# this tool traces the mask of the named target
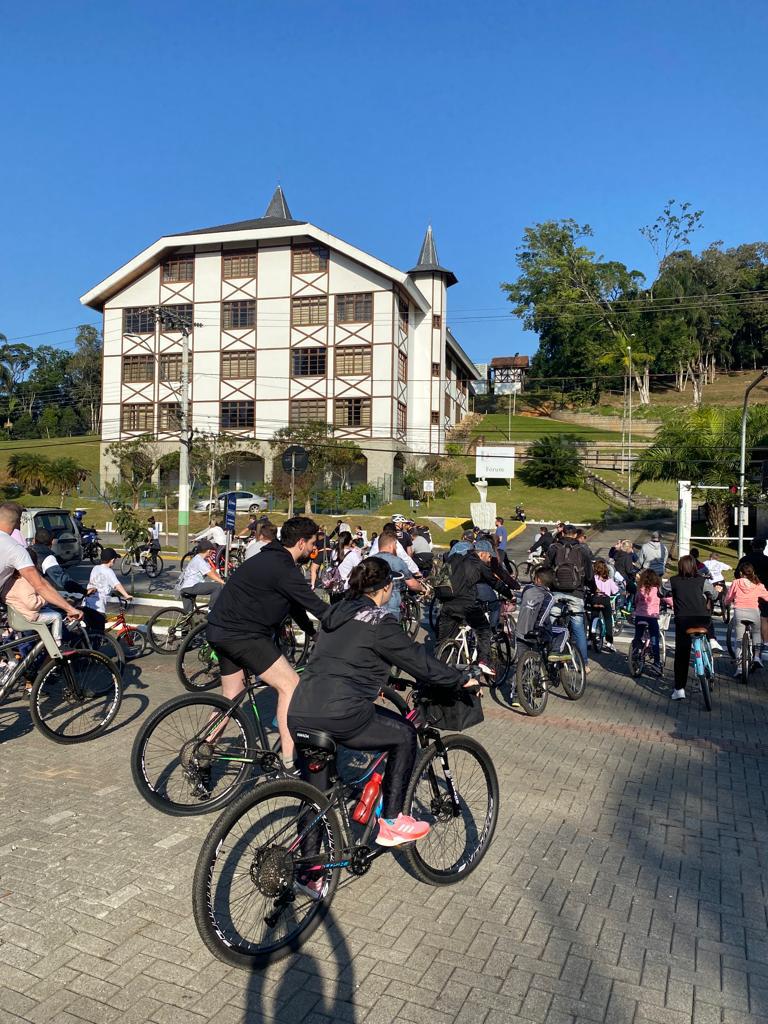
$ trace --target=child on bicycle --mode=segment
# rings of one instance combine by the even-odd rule
[[[534,572],[533,583],[524,586],[518,598],[518,613],[515,630],[517,639],[523,641],[530,641],[534,636],[547,644],[548,657],[556,658],[564,649],[567,638],[567,629],[553,625],[551,617],[555,600],[551,591],[554,584],[554,573],[551,569],[541,567]]]
[[[117,591],[126,601],[131,601],[131,596],[120,583],[113,569],[114,563],[119,556],[116,550],[110,547],[102,549],[101,564],[94,567],[91,571],[88,583],[88,594],[84,601],[85,607],[92,609],[93,614],[88,618],[93,620],[94,631],[100,633],[104,632],[106,621],[106,608],[107,602],[113,591]]]
[[[732,582],[724,599],[725,605],[733,605],[734,635],[740,640],[744,631],[743,627],[748,626],[751,634],[753,649],[753,668],[761,668],[760,651],[760,602],[768,601],[768,592],[756,575],[753,565],[747,561],[743,561],[740,568],[740,577]],[[741,666],[737,664],[735,674],[737,678],[741,675]]]
[[[641,642],[645,628],[647,627],[650,639],[654,670],[659,676],[662,671],[660,655],[660,637],[659,616],[661,611],[662,601],[668,601],[662,594],[661,589],[662,580],[653,569],[644,569],[640,574],[637,580],[637,588],[635,596],[635,633],[632,643],[633,649],[637,650]]]
[[[596,559],[593,566],[594,572],[594,582],[595,592],[591,599],[591,606],[593,610],[598,608],[602,610],[605,627],[605,641],[602,649],[615,652],[613,630],[613,604],[611,598],[619,593],[619,586],[610,574],[608,565],[604,559]]]
[[[688,674],[692,642],[692,636],[686,631],[690,628],[706,628],[710,639],[710,646],[713,651],[722,651],[721,645],[715,640],[711,620],[711,603],[716,594],[710,582],[698,573],[697,559],[689,555],[684,555],[678,561],[678,574],[670,579],[669,584],[672,592],[675,622],[674,690],[671,696],[673,700],[686,699],[685,687]]]

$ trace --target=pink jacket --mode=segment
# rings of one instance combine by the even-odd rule
[[[609,578],[604,580],[596,575],[594,577],[594,581],[597,592],[610,597],[617,593],[619,589],[615,581]]]
[[[655,587],[648,591],[638,587],[635,597],[635,615],[656,618],[660,615],[660,596],[658,588]]]
[[[732,604],[737,609],[758,609],[758,599],[768,600],[768,590],[761,584],[754,584],[745,578],[739,578],[731,584],[725,598],[725,604]]]

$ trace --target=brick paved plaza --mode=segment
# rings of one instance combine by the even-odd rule
[[[703,711],[696,695],[681,705],[668,701],[669,685],[628,678],[623,655],[603,655],[577,705],[553,695],[545,714],[535,721],[487,701],[485,723],[472,732],[493,752],[502,787],[501,819],[491,851],[475,874],[458,886],[442,890],[417,883],[389,857],[378,860],[367,877],[340,889],[328,920],[299,954],[254,977],[228,968],[210,957],[197,935],[191,915],[190,885],[195,859],[210,819],[167,818],[146,805],[132,787],[128,756],[137,725],[148,708],[177,692],[172,659],[146,658],[130,672],[121,716],[109,736],[78,747],[58,747],[35,732],[21,701],[0,707],[2,822],[0,837],[0,1020],[64,1024],[149,1021],[230,1024],[268,1020],[322,1024],[327,1021],[495,1024],[587,1021],[722,1024],[768,1021],[768,942],[764,845],[768,837],[762,770],[768,763],[766,674],[761,672],[747,689],[723,675],[712,715]]]

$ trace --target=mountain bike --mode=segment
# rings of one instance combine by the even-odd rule
[[[354,877],[365,876],[375,859],[392,849],[372,842],[378,816],[377,804],[368,813],[367,821],[358,824],[351,813],[364,783],[381,770],[385,755],[375,755],[362,775],[346,783],[338,774],[336,742],[326,733],[308,730],[296,741],[312,773],[329,767],[332,786],[324,793],[306,782],[284,777],[253,788],[228,807],[216,821],[200,851],[193,881],[193,910],[198,932],[209,950],[224,963],[253,971],[300,949],[327,914],[344,870]],[[407,717],[416,725],[421,750],[405,795],[404,812],[429,823],[432,831],[419,842],[398,847],[414,875],[430,885],[451,885],[463,880],[480,864],[492,841],[498,817],[499,787],[494,765],[487,751],[473,739],[457,734],[444,735],[424,723],[429,700],[417,695]]]
[[[545,555],[533,555],[529,553],[528,557],[521,567],[521,574],[524,574],[528,581],[532,582],[537,570],[545,565],[547,560]]]
[[[149,578],[156,578],[162,573],[164,565],[163,559],[157,552],[146,547],[139,547],[130,550],[120,561],[120,573],[124,576],[129,576],[136,571],[144,571]]]
[[[191,628],[183,639],[178,649],[176,660],[176,670],[179,680],[186,689],[192,692],[211,689],[221,684],[221,675],[218,657],[206,637],[207,621],[203,621]]]
[[[190,612],[176,606],[170,606],[158,609],[146,623],[146,634],[149,645],[156,653],[164,655],[172,654],[177,652],[183,640],[193,628],[206,622],[207,606],[199,606],[195,597],[193,607]]]
[[[521,642],[526,649],[518,655],[515,683],[510,693],[510,701],[519,703],[526,714],[534,718],[543,713],[547,703],[550,686],[557,688],[561,686],[569,700],[578,700],[584,695],[586,678],[583,661],[580,654],[570,640],[566,640],[562,652],[550,653],[549,647],[550,641],[547,630],[539,629],[526,636]]]
[[[477,661],[478,654],[476,636],[473,628],[464,622],[455,636],[445,640],[436,647],[435,657],[449,665],[467,668]],[[493,671],[495,680],[504,680],[508,674],[512,663],[512,649],[509,637],[504,630],[499,629],[494,632],[491,639],[489,666]]]
[[[33,640],[30,635],[21,633],[0,642],[0,704],[15,690],[24,686],[26,675],[32,672],[36,674],[29,693],[31,718],[34,724],[45,737],[59,743],[68,744],[86,741],[104,733],[114,719],[120,707],[123,693],[120,672],[110,658],[89,648],[61,650],[56,658],[50,656],[42,639]]]
[[[653,660],[652,642],[648,625],[644,622],[642,634],[638,641],[632,640],[629,655],[629,664],[630,674],[636,678],[642,674],[646,663]],[[662,674],[666,658],[665,626],[660,615],[659,620],[659,654],[660,670]]]
[[[714,680],[714,665],[712,653],[707,633],[707,627],[691,627],[686,630],[687,634],[693,638],[692,647],[692,654],[694,671],[701,688],[703,702],[707,711],[711,711]]]

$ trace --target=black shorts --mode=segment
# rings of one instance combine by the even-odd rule
[[[222,675],[233,674],[241,670],[247,670],[258,676],[276,662],[282,655],[270,638],[256,635],[247,636],[232,634],[209,626],[207,630],[207,638],[219,657],[219,664]]]

